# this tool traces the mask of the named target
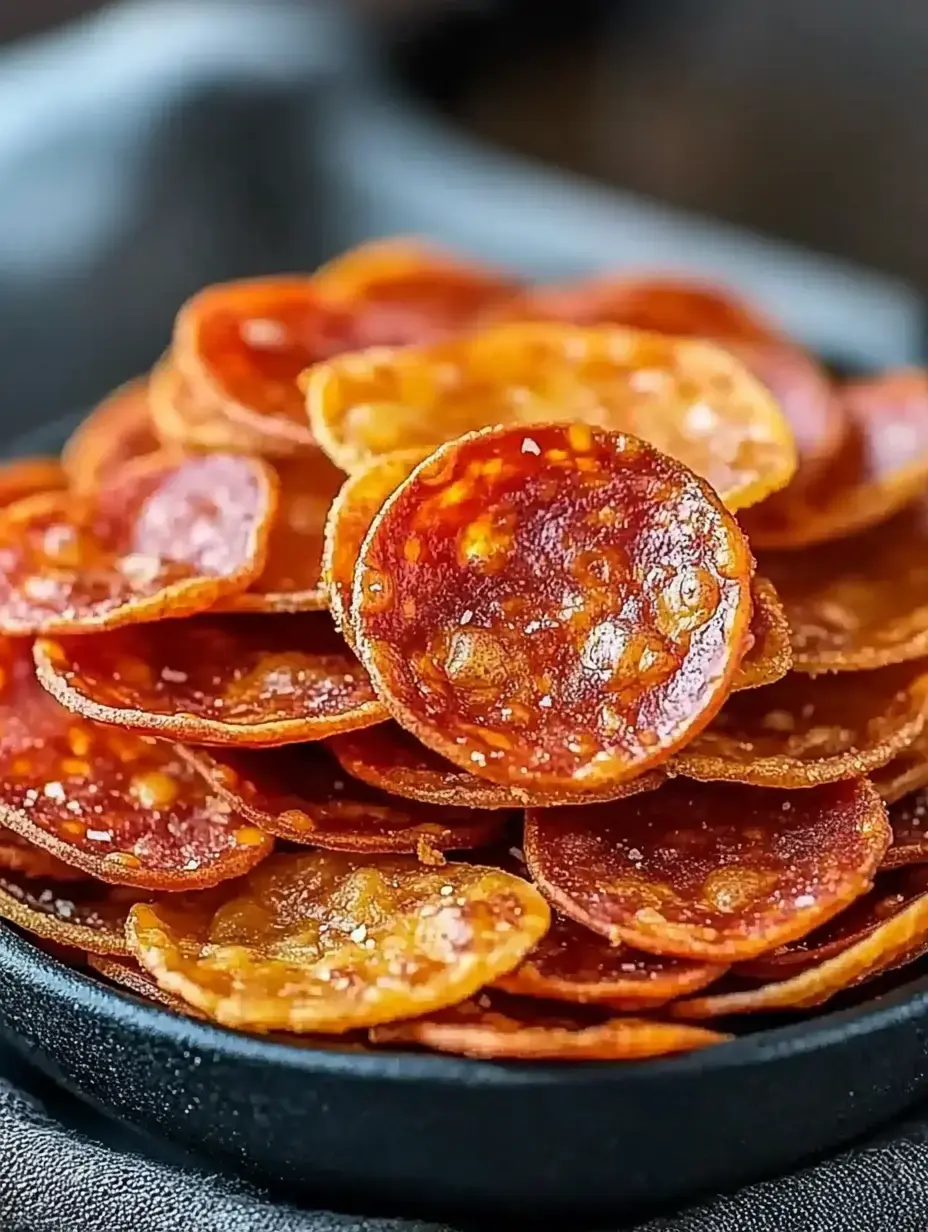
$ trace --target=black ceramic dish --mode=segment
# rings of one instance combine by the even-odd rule
[[[8,926],[0,928],[0,1031],[51,1077],[122,1119],[250,1174],[329,1204],[450,1217],[469,1214],[592,1222],[657,1204],[672,1203],[776,1173],[871,1130],[928,1092],[928,977],[866,1004],[763,1030],[691,1055],[627,1064],[497,1064],[433,1055],[324,1051],[276,1043],[206,1025],[143,1003],[49,957]],[[25,448],[46,449],[50,442],[31,439]]]

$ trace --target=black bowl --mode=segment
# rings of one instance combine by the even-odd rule
[[[145,1003],[49,957],[10,926],[0,925],[0,1032],[56,1081],[118,1117],[237,1170],[333,1205],[449,1217],[472,1214],[545,1220],[569,1216],[573,1226],[654,1205],[673,1203],[776,1173],[871,1130],[914,1102],[928,1087],[928,976],[868,1003],[765,1030],[693,1054],[635,1063],[525,1064],[480,1062],[438,1055],[338,1052],[278,1043],[201,1023]],[[57,449],[69,425],[57,424],[12,444],[8,454]]]

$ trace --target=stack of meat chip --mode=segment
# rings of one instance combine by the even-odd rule
[[[311,1046],[427,1048],[489,1058],[621,1060],[699,1048],[749,1028],[751,1011],[808,1011],[928,951],[928,375],[913,369],[837,380],[766,318],[728,292],[686,281],[624,275],[536,289],[422,242],[394,240],[367,245],[314,273],[211,286],[181,308],[170,348],[150,374],[116,391],[92,412],[56,458],[11,462],[0,475],[0,915],[94,977],[173,1011]]]

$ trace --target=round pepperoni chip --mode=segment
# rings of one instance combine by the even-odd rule
[[[145,971],[131,958],[108,955],[102,956],[88,953],[87,963],[91,970],[123,989],[128,991],[144,1001],[158,1004],[175,1012],[198,1018],[205,1017],[179,998],[175,997],[163,991],[151,975]]]
[[[90,497],[55,492],[27,498],[0,513],[0,632],[12,635],[85,632],[186,615],[208,608],[226,595],[244,589],[262,570],[276,503],[276,479],[259,460],[223,454],[177,460],[159,454],[124,466],[116,477]]]
[[[358,858],[344,853],[318,851],[274,856],[232,889],[222,905],[176,910],[169,903],[136,906],[130,914],[126,935],[133,953],[164,990],[177,995],[223,1025],[261,1031],[283,1030],[334,1033],[428,1012],[462,1000],[516,966],[549,926],[549,908],[539,893],[525,881],[496,869],[454,863],[432,870],[408,856]]]
[[[25,498],[64,489],[67,485],[67,477],[58,459],[46,457],[30,457],[8,461],[0,465],[0,509],[13,505]]]
[[[376,345],[396,346],[423,343],[452,334],[468,326],[513,294],[518,285],[515,281],[433,245],[414,238],[400,237],[366,243],[324,265],[312,279],[317,292],[328,304],[338,304],[351,314],[350,339],[344,349],[357,350]]]
[[[264,831],[288,840],[333,850],[364,851],[375,853],[416,852],[428,859],[431,853],[485,846],[501,838],[510,815],[467,808],[427,806],[392,797],[347,776],[324,746],[315,743],[273,749],[208,751],[201,748],[182,748],[180,753],[198,769],[233,810],[247,817]]]
[[[761,548],[795,549],[831,541],[879,524],[921,495],[928,483],[928,372],[906,369],[851,383],[838,390],[838,399],[850,429],[842,451],[816,487],[798,495],[792,487],[746,515],[745,524],[753,544]]]
[[[802,350],[784,338],[775,325],[726,289],[683,279],[620,275],[589,278],[572,284],[534,288],[503,307],[502,314],[506,319],[559,321],[581,326],[615,325],[667,335],[700,337],[717,342],[741,361],[768,388],[781,407],[795,437],[799,467],[789,487],[791,491],[802,488],[837,456],[845,435],[846,418],[834,395],[826,372]]]
[[[612,431],[634,433],[705,478],[731,510],[755,503],[789,482],[797,463],[791,432],[773,397],[736,359],[711,343],[607,327],[586,330],[566,325],[504,325],[432,346],[349,354],[317,366],[306,376],[307,404],[314,434],[333,461],[347,471],[357,470],[383,454],[406,448],[433,448],[465,432],[490,426],[572,421]]]
[[[554,904],[568,916],[617,942],[654,953],[723,963],[748,959],[811,931],[867,891],[892,837],[884,805],[868,780],[858,779],[790,793],[731,785],[698,785],[678,780],[627,801],[591,807],[527,812],[524,850],[532,876]]]
[[[928,890],[928,867],[910,867],[879,874],[873,889],[821,928],[738,968],[738,975],[765,980],[784,979],[835,956],[874,932],[884,921],[896,915],[908,904]]]
[[[765,554],[761,569],[774,582],[791,627],[794,669],[801,672],[857,671],[928,656],[928,500],[923,499],[888,522],[858,536],[798,553]]]
[[[768,688],[732,696],[710,726],[673,758],[673,772],[702,780],[727,780],[763,787],[800,788],[862,775],[890,761],[924,731],[928,718],[928,667],[919,662],[886,667],[868,674],[865,680],[851,673],[813,677],[792,673]]]
[[[267,559],[262,573],[249,588],[222,601],[216,608],[225,611],[288,612],[324,609],[328,604],[328,592],[322,581],[322,561],[323,539],[327,515],[343,478],[321,451],[278,462],[275,467],[279,481],[278,509],[268,543]]]
[[[883,868],[892,868],[928,862],[928,788],[922,787],[899,800],[890,807],[889,814],[893,837],[892,844],[883,861]]]
[[[733,690],[750,689],[768,685],[782,678],[790,669],[792,662],[789,626],[785,610],[780,602],[773,584],[766,578],[756,577],[752,581],[752,612],[749,632],[751,643],[742,660],[733,682]]]
[[[72,491],[83,494],[93,492],[113,479],[124,464],[157,451],[161,445],[151,422],[147,378],[141,378],[129,382],[117,389],[95,408],[70,436],[62,451],[61,461]]]
[[[909,745],[894,757],[891,762],[871,774],[871,778],[886,803],[892,804],[923,787],[928,785],[928,729],[924,731]]]
[[[377,1045],[416,1045],[475,1058],[533,1060],[632,1060],[688,1051],[729,1040],[729,1035],[646,1019],[568,1015],[564,1009],[549,1008],[520,998],[484,994],[427,1017],[375,1027],[369,1035]]]
[[[346,480],[331,506],[326,524],[322,571],[328,591],[329,607],[336,625],[351,645],[353,638],[351,611],[351,600],[355,567],[365,538],[375,517],[387,499],[428,454],[422,450],[404,450],[378,458]]]
[[[711,719],[729,691],[748,637],[752,558],[737,525],[702,480],[638,439],[574,424],[487,430],[446,445],[415,470],[375,519],[356,571],[353,608],[357,646],[377,692],[399,722],[435,751],[481,777],[542,792],[581,794],[636,777],[690,739]]]
[[[156,364],[149,376],[149,407],[152,425],[163,446],[194,452],[228,451],[245,453],[261,453],[260,440],[256,443],[254,434],[239,425],[232,424],[222,413],[222,408],[199,397],[167,355]]]
[[[327,744],[345,771],[353,777],[393,795],[438,805],[494,810],[577,802],[577,792],[557,793],[546,787],[540,794],[519,785],[492,782],[459,767],[433,752],[395,723],[389,722],[374,727],[331,737]],[[661,786],[667,776],[659,769],[622,783],[605,783],[595,793],[583,792],[581,798],[584,802],[617,799]]]
[[[311,740],[383,720],[387,713],[374,694],[366,672],[334,632],[329,618],[320,612],[292,615],[201,617],[178,626],[161,623],[79,638],[40,639],[34,647],[40,681],[64,707],[95,720],[145,734],[191,743],[266,746]]]
[[[0,646],[0,822],[32,844],[87,874],[107,882],[154,889],[176,889],[209,885],[241,874],[269,853],[272,840],[216,798],[205,779],[186,766],[169,745],[147,741],[126,732],[97,725],[62,708],[36,681],[28,643],[1,641]]]
[[[823,1004],[836,994],[915,960],[928,950],[928,887],[871,930],[866,931],[850,945],[828,958],[789,977],[762,986],[682,1000],[673,1004],[668,1011],[675,1018],[698,1019],[750,1012],[809,1009]]]
[[[49,853],[31,844],[13,830],[0,826],[0,869],[32,879],[41,879],[55,882],[85,880],[85,874],[64,863]]]
[[[57,880],[29,876],[4,870],[0,875],[0,917],[44,940],[92,953],[126,954],[125,924],[131,906],[140,899],[138,892],[125,887],[108,886],[88,880],[61,885]]]

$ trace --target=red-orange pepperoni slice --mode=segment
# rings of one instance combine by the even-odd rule
[[[448,444],[417,468],[376,517],[356,571],[354,610],[356,643],[377,691],[397,719],[432,749],[481,777],[541,791],[581,793],[635,777],[662,761],[706,725],[729,692],[748,636],[752,559],[737,525],[701,479],[638,439],[574,424],[487,430]]]
[[[858,671],[928,656],[928,500],[923,498],[888,521],[862,534],[797,553],[770,553],[763,556],[760,568],[774,583],[790,622],[794,670],[815,674],[828,671]]]
[[[747,959],[805,934],[866,892],[891,840],[885,808],[869,781],[860,779],[794,792],[674,782],[629,800],[595,807],[528,811],[524,852],[533,877],[559,910],[607,937],[650,952],[722,963]]]
[[[889,762],[924,731],[928,718],[928,666],[918,661],[879,669],[862,678],[853,672],[814,677],[793,673],[765,689],[733,695],[707,729],[674,756],[672,772],[703,780],[727,780],[763,787],[799,788],[863,775]]]
[[[767,578],[755,577],[752,581],[752,612],[749,630],[751,643],[741,662],[733,683],[733,690],[750,689],[768,685],[782,678],[790,669],[792,662],[789,626],[785,610],[780,602],[773,584]]]
[[[567,1013],[566,1007],[543,1007],[539,1002],[485,992],[478,997],[424,1018],[375,1027],[370,1032],[371,1041],[379,1045],[416,1045],[476,1058],[532,1060],[630,1060],[688,1051],[726,1041],[731,1036],[643,1018],[607,1018],[599,1015]]]
[[[61,885],[56,878],[32,877],[10,871],[0,872],[0,916],[44,941],[90,953],[126,955],[125,923],[131,906],[140,899],[140,893],[127,887],[104,885],[90,879]]]
[[[147,378],[139,378],[120,387],[99,404],[71,435],[62,451],[62,464],[73,492],[92,493],[115,476],[123,464],[156,451],[160,444],[151,421]]]
[[[892,844],[883,861],[883,868],[896,868],[906,865],[928,863],[928,789],[922,787],[900,799],[890,806],[889,815],[893,835]]]
[[[348,776],[324,747],[317,743],[273,749],[208,751],[199,747],[179,750],[210,782],[218,794],[235,810],[269,833],[288,840],[332,850],[377,852],[417,852],[428,857],[431,852],[469,849],[488,845],[501,837],[511,816],[468,808],[426,806],[388,795]]]
[[[6,462],[0,468],[0,508],[5,508],[27,497],[62,490],[67,484],[67,477],[60,462],[56,459],[48,457],[28,457]]]
[[[36,681],[28,643],[1,641],[2,687],[0,694],[0,822],[36,846],[87,874],[108,882],[153,889],[176,889],[210,885],[245,872],[268,853],[272,844],[264,834],[217,799],[206,780],[184,764],[170,745],[147,741],[124,731],[97,725],[62,708]]]
[[[764,980],[784,979],[835,956],[874,932],[884,921],[899,913],[906,905],[928,891],[928,867],[908,867],[879,874],[873,889],[822,927],[814,930],[809,934],[739,967],[737,974]]]
[[[34,651],[41,681],[65,707],[97,721],[145,734],[194,743],[253,746],[295,743],[382,721],[387,713],[375,696],[366,672],[335,633],[325,613],[289,615],[202,617],[177,626],[165,622],[94,636],[38,640]]]
[[[492,782],[457,766],[432,751],[395,723],[387,722],[374,727],[334,736],[326,742],[346,772],[359,780],[393,795],[433,804],[496,810],[577,802],[577,794],[572,792],[557,793],[546,787],[540,794],[519,785]],[[582,801],[617,799],[658,787],[666,777],[659,768],[623,783],[604,783],[596,794],[583,792]]]
[[[928,730],[921,733],[915,740],[892,759],[887,765],[876,770],[870,776],[885,802],[891,805],[908,794],[928,785]]]
[[[158,454],[124,466],[116,477],[90,497],[53,493],[26,498],[0,514],[0,632],[11,634],[84,632],[179,616],[206,609],[225,596],[245,588],[263,569],[267,541],[276,507],[276,479],[259,460],[223,454],[177,460]]]
[[[923,493],[928,479],[928,372],[907,368],[847,384],[836,395],[848,423],[848,434],[842,450],[814,488],[799,494],[791,487],[745,515],[745,525],[753,543],[758,547],[784,549],[807,547],[851,535],[886,520]]]
[[[290,612],[324,609],[328,604],[328,592],[322,581],[322,555],[324,531],[329,510],[344,477],[320,451],[277,462],[275,468],[279,481],[278,509],[268,543],[267,559],[262,573],[248,589],[221,602],[217,607],[223,611]]]
[[[21,835],[5,827],[0,827],[0,869],[31,879],[41,879],[54,882],[84,880],[86,875],[64,863],[49,853],[26,841]]]

